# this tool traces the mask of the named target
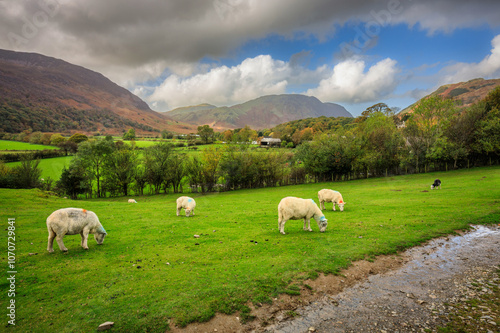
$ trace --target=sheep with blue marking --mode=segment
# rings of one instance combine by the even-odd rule
[[[176,204],[177,202],[177,216],[179,216],[182,209],[186,210],[185,211],[186,217],[189,217],[191,214],[194,215],[194,208],[196,207],[196,203],[194,199],[186,196],[182,196],[177,199]]]
[[[340,192],[329,189],[323,189],[318,192],[318,197],[320,204],[320,209],[323,210],[325,209],[325,202],[332,202],[333,204],[333,211],[335,211],[335,205],[339,205],[338,206],[341,212],[345,209],[344,208],[345,203]]]
[[[303,230],[312,231],[310,224],[310,219],[314,218],[318,225],[320,232],[325,232],[327,225],[327,220],[313,199],[305,199],[294,197],[285,197],[280,202],[278,206],[279,226],[279,230],[281,234],[285,234],[284,230],[285,224],[288,220],[298,220],[303,219],[304,223]]]
[[[68,251],[63,242],[63,237],[66,235],[81,235],[81,245],[85,250],[89,249],[87,243],[89,233],[90,234],[94,234],[94,237],[98,245],[102,244],[107,233],[101,224],[97,216],[94,212],[79,208],[64,208],[53,212],[47,219],[46,222],[49,235],[48,238],[48,245],[47,249],[50,253],[54,252],[53,247],[53,241],[56,240],[61,251],[65,252]]]

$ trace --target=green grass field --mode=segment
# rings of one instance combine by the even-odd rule
[[[55,149],[59,149],[58,147],[45,145],[36,144],[32,144],[24,142],[12,141],[4,140],[0,140],[0,151],[4,151],[19,150],[23,151],[28,150],[34,150]]]
[[[314,278],[320,272],[336,274],[353,261],[382,254],[392,254],[430,239],[467,228],[469,224],[500,223],[500,166],[454,171],[341,182],[279,187],[194,196],[197,203],[194,217],[176,216],[175,200],[180,195],[166,195],[135,197],[137,204],[127,204],[127,198],[98,199],[73,201],[48,195],[37,190],[14,190],[0,189],[0,218],[4,226],[2,235],[4,271],[7,271],[7,220],[15,217],[16,327],[9,327],[10,332],[93,332],[104,321],[115,321],[113,330],[117,332],[163,332],[174,325],[185,325],[190,322],[209,320],[216,312],[227,313],[241,311],[240,318],[248,314],[247,302],[269,303],[280,293],[294,294],[305,278]],[[108,233],[103,245],[99,246],[89,237],[89,251],[80,248],[80,236],[65,236],[64,241],[70,252],[62,253],[54,242],[55,253],[47,253],[47,233],[45,220],[54,210],[65,207],[77,207],[95,211]],[[288,221],[285,226],[286,236],[278,233],[277,206],[282,197],[291,196],[317,199],[317,191],[323,188],[331,188],[342,192],[346,204],[344,212],[333,212],[330,204],[325,214],[329,222],[326,233],[320,233],[315,222],[311,224],[313,232],[302,231],[302,221]],[[1,288],[4,312],[6,307],[9,283],[4,279]],[[430,190],[430,185],[436,177],[443,181],[442,190]]]
[[[63,167],[69,167],[69,165],[74,156],[61,156],[63,157],[58,157],[45,159],[41,159],[40,162],[39,167],[42,171],[41,178],[47,179],[49,177],[56,181],[60,179],[62,173]],[[13,167],[20,164],[22,162],[13,162],[5,164],[8,166]]]

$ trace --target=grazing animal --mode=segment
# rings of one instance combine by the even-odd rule
[[[325,231],[327,227],[327,220],[313,199],[305,199],[294,197],[285,197],[280,202],[278,206],[279,226],[279,230],[281,234],[285,234],[284,230],[285,224],[288,220],[296,220],[303,219],[304,223],[303,230],[312,231],[310,224],[310,219],[315,218],[321,233]],[[307,224],[307,230],[306,227],[306,222]]]
[[[183,196],[178,198],[176,202],[177,204],[177,216],[179,216],[182,208],[186,209],[185,210],[186,217],[189,217],[191,214],[194,215],[194,208],[196,207],[196,203],[194,199],[186,196]]]
[[[48,245],[47,250],[52,253],[53,251],[53,241],[55,237],[60,249],[60,250],[64,252],[68,251],[63,242],[63,237],[66,235],[72,235],[81,234],[81,246],[85,249],[89,249],[87,243],[88,235],[93,234],[98,245],[102,244],[104,239],[107,234],[100,222],[97,216],[94,212],[78,208],[65,208],[54,211],[47,219],[46,222],[49,235],[48,238]]]
[[[335,211],[335,205],[337,204],[341,212],[345,209],[344,208],[345,202],[344,202],[341,194],[337,191],[332,190],[328,189],[323,189],[318,192],[318,197],[320,204],[320,209],[323,210],[325,209],[325,202],[332,202],[333,204],[333,211]]]
[[[136,203],[138,202],[134,199],[128,199],[128,203]]]
[[[431,186],[431,190],[432,189],[438,188],[441,189],[441,181],[438,179],[437,178]]]

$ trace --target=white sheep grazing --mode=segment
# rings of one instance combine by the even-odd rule
[[[327,227],[327,220],[313,199],[303,199],[295,197],[285,197],[280,202],[278,206],[279,226],[279,230],[281,234],[285,234],[284,229],[286,221],[303,219],[304,221],[303,230],[312,231],[310,224],[310,219],[315,218],[321,233],[325,231]],[[307,230],[306,227],[306,222],[307,224]]]
[[[196,203],[194,199],[186,196],[182,196],[177,199],[177,216],[179,216],[182,208],[184,208],[186,216],[189,217],[191,214],[194,215],[194,209],[196,205]]]
[[[72,235],[81,234],[81,245],[84,249],[88,249],[87,240],[89,234],[93,234],[97,244],[101,245],[107,233],[101,224],[97,216],[94,212],[78,208],[64,208],[54,212],[47,218],[46,222],[49,235],[48,238],[48,245],[47,250],[50,252],[54,252],[53,247],[53,241],[55,237],[61,251],[68,251],[63,242],[63,237],[66,235]]]
[[[344,208],[345,202],[344,202],[341,194],[337,191],[332,190],[328,189],[323,189],[318,192],[318,197],[320,204],[320,209],[323,210],[325,209],[325,202],[332,202],[333,204],[333,211],[335,211],[335,205],[337,204],[341,212],[345,209]]]
[[[134,199],[128,199],[128,203],[136,203],[138,202]]]

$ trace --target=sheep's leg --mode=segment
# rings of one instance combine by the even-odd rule
[[[305,218],[304,221],[304,227],[303,229],[308,231],[312,231],[312,230],[310,226],[310,219]],[[307,223],[307,230],[306,227],[306,221]]]
[[[333,211],[336,211],[335,205],[336,205],[335,201],[332,202],[333,206]]]
[[[194,207],[192,210],[191,208],[191,212],[193,216],[195,215],[194,211]]]
[[[180,214],[181,208],[183,207],[177,207],[177,216],[181,215]]]
[[[284,235],[285,234],[284,229],[284,225],[285,227],[286,220],[285,220],[280,217],[278,221],[279,223],[279,229],[280,233]]]
[[[49,234],[48,239],[48,244],[47,249],[50,253],[54,252],[53,247],[53,242],[56,236],[55,232],[50,228],[48,230]]]
[[[81,247],[82,245],[83,249],[89,250],[87,242],[88,240],[88,236],[89,232],[85,230],[80,233],[81,235]]]
[[[68,250],[65,246],[63,242],[63,238],[65,234],[60,234],[55,237],[57,238],[55,238],[61,251],[65,252],[69,251]]]

